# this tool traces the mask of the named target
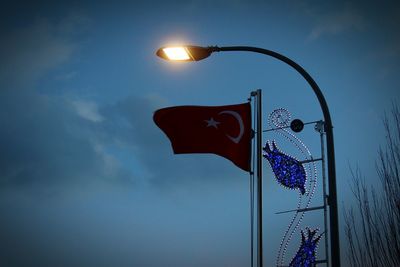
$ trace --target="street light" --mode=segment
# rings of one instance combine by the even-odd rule
[[[173,46],[171,47],[165,47],[161,48],[156,52],[157,56],[158,56],[166,60],[179,61],[198,61],[210,56],[213,51],[211,49],[197,46]]]
[[[207,47],[193,46],[180,46],[178,51],[182,53],[184,59],[179,59],[168,52],[170,47],[162,47],[155,53],[160,57],[167,60],[196,61],[206,58],[214,52],[237,51],[242,51],[259,53],[273,57],[289,65],[297,71],[309,84],[313,90],[318,100],[323,113],[325,126],[327,149],[329,196],[327,198],[327,202],[329,206],[330,221],[331,261],[333,267],[340,267],[340,253],[339,240],[338,215],[336,181],[335,158],[334,147],[333,128],[330,113],[325,99],[319,87],[312,77],[297,63],[285,56],[276,52],[262,48],[243,46],[233,46],[225,47],[211,46]],[[262,255],[258,255],[261,257],[261,265],[262,263]]]

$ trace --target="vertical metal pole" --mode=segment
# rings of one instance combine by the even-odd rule
[[[257,187],[258,185],[257,192],[257,200],[258,212],[257,216],[258,222],[258,266],[263,267],[263,234],[262,229],[263,225],[262,220],[263,219],[262,212],[262,94],[261,89],[256,90],[257,96],[257,150],[256,148],[257,156]]]
[[[254,120],[252,123],[253,130],[252,145],[252,150],[251,161],[252,163],[250,177],[250,237],[250,257],[251,255],[250,263],[250,267],[254,267],[254,212],[254,203],[255,205],[254,196],[254,191],[255,181],[254,177],[255,170],[255,166],[257,159],[255,156],[256,151],[255,150],[256,142],[254,134],[255,128],[256,128],[255,121],[257,117],[256,113],[258,112],[256,111],[257,105],[257,99],[254,97],[258,95],[256,91],[252,91],[248,100],[251,101],[253,97],[253,101],[252,118]]]
[[[327,220],[327,201],[326,186],[326,182],[325,153],[325,142],[324,137],[325,129],[324,131],[325,126],[323,121],[319,121],[316,126],[316,130],[319,131],[320,135],[321,148],[322,168],[323,193],[323,197],[324,217],[324,225],[325,239],[324,237],[325,245],[325,252],[326,266],[330,266],[329,263],[329,256],[328,241]]]

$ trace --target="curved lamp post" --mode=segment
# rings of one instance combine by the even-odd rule
[[[330,235],[331,245],[330,249],[332,266],[336,267],[340,267],[340,254],[339,241],[338,218],[337,196],[336,183],[335,158],[334,148],[333,129],[330,113],[325,99],[319,87],[312,77],[297,63],[283,55],[273,51],[256,47],[240,46],[219,47],[217,46],[204,47],[194,46],[183,46],[179,47],[165,47],[161,48],[156,52],[157,56],[167,60],[188,61],[198,61],[208,57],[214,52],[233,51],[243,51],[259,53],[273,57],[289,65],[302,75],[302,76],[309,84],[313,90],[318,100],[322,110],[324,118],[327,144],[328,178],[329,190],[329,194],[327,198],[329,207],[330,227]],[[259,248],[260,258],[262,267],[262,248]]]

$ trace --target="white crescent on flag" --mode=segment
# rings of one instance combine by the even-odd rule
[[[218,113],[221,114],[228,114],[234,117],[238,122],[240,129],[239,134],[237,137],[233,137],[227,134],[226,135],[230,140],[237,144],[238,143],[239,143],[244,133],[244,126],[242,118],[239,113],[234,111],[228,110]]]

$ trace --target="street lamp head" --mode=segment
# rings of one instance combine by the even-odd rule
[[[210,56],[213,51],[214,50],[210,47],[188,46],[173,46],[169,47],[163,47],[157,50],[156,55],[166,60],[173,61],[197,61],[201,60]]]

